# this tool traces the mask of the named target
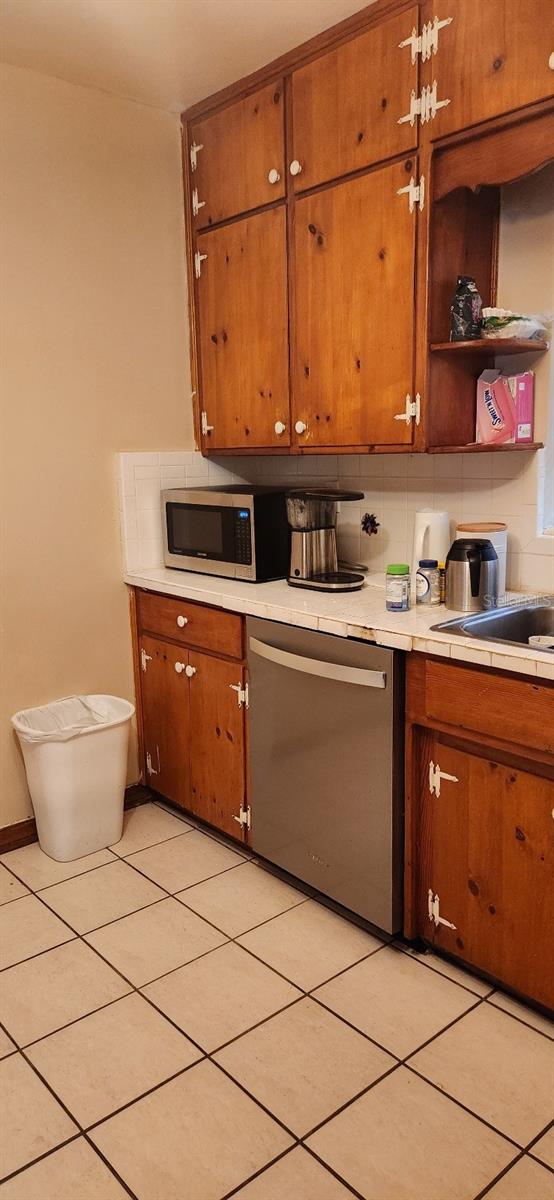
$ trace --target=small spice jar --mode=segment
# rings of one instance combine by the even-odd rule
[[[437,560],[427,559],[423,559],[419,561],[419,566],[416,577],[416,604],[436,605],[440,604],[440,578]]]
[[[408,611],[410,607],[410,569],[408,564],[401,563],[399,564],[389,564],[386,569],[386,609],[393,612]]]
[[[440,604],[445,603],[446,589],[446,579],[445,562],[438,562],[439,576],[439,592]]]

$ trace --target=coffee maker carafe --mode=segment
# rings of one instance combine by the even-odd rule
[[[287,493],[286,501],[288,522],[291,528],[291,561],[288,583],[293,586],[331,592],[359,590],[365,581],[363,575],[338,568],[336,528],[337,502],[363,499],[363,492],[332,491],[327,489],[310,488],[293,490]]]

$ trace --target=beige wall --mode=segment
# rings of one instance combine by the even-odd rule
[[[119,450],[184,448],[193,444],[190,407],[178,117],[12,66],[1,73],[3,207],[0,216],[3,237],[2,304],[3,378],[0,480],[2,543],[0,753],[2,772],[0,827],[24,819],[31,811],[20,755],[8,720],[13,711],[71,693],[105,691],[133,698],[133,688],[126,588],[122,585],[114,454]],[[137,778],[136,749],[132,748],[129,779]]]

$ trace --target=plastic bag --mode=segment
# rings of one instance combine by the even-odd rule
[[[548,321],[543,317],[536,315],[519,314],[502,308],[493,308],[489,307],[482,310],[483,322],[482,337],[505,338],[542,339],[546,337],[548,330]]]
[[[12,716],[12,724],[21,740],[28,742],[62,742],[78,736],[92,732],[100,726],[104,728],[119,724],[134,714],[134,706],[124,699],[104,695],[70,696],[42,706],[20,711]]]

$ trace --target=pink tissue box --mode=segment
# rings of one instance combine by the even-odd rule
[[[530,371],[508,377],[495,370],[482,371],[477,382],[476,429],[476,439],[478,443],[496,445],[500,444],[533,442],[534,408],[534,373]]]
[[[514,439],[516,443],[532,442],[534,431],[534,372],[529,371],[508,377],[508,382],[514,405],[515,418]]]

